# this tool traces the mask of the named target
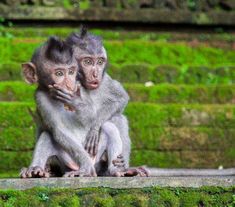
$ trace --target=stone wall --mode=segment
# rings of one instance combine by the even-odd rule
[[[98,1],[90,0],[67,0],[63,1],[53,0],[3,0],[0,4],[0,13],[2,18],[13,20],[62,20],[95,21],[110,21],[133,22],[156,23],[178,23],[197,24],[202,25],[206,24],[213,25],[234,25],[235,15],[235,1],[231,0],[207,0],[203,1],[195,0],[129,0],[102,0]]]

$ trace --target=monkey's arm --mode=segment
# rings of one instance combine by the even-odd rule
[[[89,125],[93,120],[95,116],[95,111],[92,105],[91,101],[87,95],[79,92],[79,95],[65,89],[57,85],[52,86],[54,87],[50,87],[50,96],[59,101],[65,104],[71,108],[76,114],[77,121],[84,126]]]
[[[102,96],[98,99],[101,99],[97,102],[100,103],[96,107],[96,117],[93,122],[93,124],[90,130],[87,135],[86,140],[85,148],[88,152],[89,154],[94,156],[97,154],[99,138],[100,129],[102,125],[114,115],[120,113],[122,113],[129,100],[129,96],[128,95],[122,86],[119,82],[112,79],[106,74],[105,74],[102,85],[100,87],[98,92],[98,96]]]
[[[124,109],[128,103],[129,99],[129,97],[127,93],[121,84],[117,81],[112,79],[106,74],[104,78],[104,83],[101,89],[100,90],[101,97],[100,106],[96,106],[97,112],[96,110],[97,115],[96,120],[95,118],[93,126],[99,129],[102,125],[114,115],[118,113],[122,113]],[[101,95],[104,94],[104,96]]]
[[[36,96],[36,100],[39,112],[40,113],[44,123],[52,133],[53,135],[53,139],[67,152],[77,161],[80,166],[81,171],[85,171],[84,172],[85,175],[87,173],[95,176],[96,175],[94,167],[91,159],[89,155],[85,150],[83,146],[74,135],[74,134],[69,131],[66,127],[66,123],[63,123],[61,119],[56,116],[60,113],[56,110],[56,106],[54,106],[45,93],[40,91],[37,91]]]

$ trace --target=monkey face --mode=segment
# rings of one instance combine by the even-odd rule
[[[78,70],[76,65],[64,65],[60,64],[62,65],[53,65],[55,66],[49,69],[52,82],[57,85],[62,87],[63,88],[68,90],[71,91],[75,92],[76,90],[76,78]]]
[[[83,86],[88,89],[91,90],[98,88],[102,80],[103,74],[107,60],[105,56],[101,55],[87,55],[80,57],[78,60],[79,70],[83,77],[81,81],[82,81]]]

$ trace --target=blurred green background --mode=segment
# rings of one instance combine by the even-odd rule
[[[106,1],[106,5],[97,3],[97,10],[115,12],[124,10],[146,15],[159,9],[165,9],[167,27],[157,23],[152,18],[152,23],[135,21],[123,24],[123,18],[118,24],[118,19],[109,19],[100,26],[91,21],[82,23],[88,24],[92,33],[102,36],[108,54],[109,62],[108,73],[123,84],[132,99],[125,111],[130,123],[130,134],[132,143],[131,166],[145,165],[155,167],[180,168],[204,168],[233,167],[235,163],[235,54],[235,35],[226,25],[225,29],[214,21],[204,21],[200,22],[192,19],[185,19],[193,25],[182,25],[181,21],[168,25],[167,14],[181,14],[185,11],[184,4],[169,5],[149,4],[153,1],[145,1],[145,7],[149,7],[145,14],[141,8],[136,8],[131,3],[125,5],[118,1]],[[32,117],[29,112],[29,108],[36,109],[33,96],[36,87],[24,84],[21,74],[21,63],[29,61],[34,50],[51,35],[56,35],[63,38],[72,32],[78,32],[81,21],[73,22],[72,26],[68,26],[69,19],[59,25],[50,15],[46,20],[42,14],[29,21],[33,14],[29,13],[23,15],[17,13],[29,11],[38,12],[37,8],[42,9],[54,9],[58,7],[65,9],[76,9],[76,2],[66,1],[57,2],[53,1],[43,1],[42,5],[34,1],[19,2],[10,6],[12,13],[6,13],[10,1],[5,1],[0,9],[4,12],[0,20],[0,138],[0,177],[8,177],[17,176],[21,167],[29,165],[35,142],[34,132],[35,128]],[[187,12],[191,12],[192,16],[200,12],[205,15],[212,10],[219,11],[223,15],[227,11],[221,1],[214,1],[210,4],[201,5],[196,1],[186,1]],[[92,9],[92,1],[81,1],[80,10]],[[230,3],[229,11],[229,15],[233,14],[233,8]],[[132,13],[126,15],[128,19]],[[222,21],[218,17],[216,21]],[[171,1],[176,3],[181,1]]]

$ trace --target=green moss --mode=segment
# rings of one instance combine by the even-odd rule
[[[12,172],[19,172],[16,175],[18,175],[19,177],[20,169],[24,167],[28,167],[32,159],[33,152],[31,151],[0,151],[0,172],[4,174],[2,175],[6,175],[6,172],[10,171],[9,175],[12,175],[11,171]],[[14,175],[16,174],[14,173],[13,174]]]
[[[146,195],[136,194],[126,194],[126,191],[125,193],[121,193],[118,195],[114,196],[113,200],[114,199],[117,205],[115,206],[124,207],[147,207],[148,205],[148,197],[144,196]]]
[[[234,151],[235,147],[233,140],[235,131],[232,129],[193,128],[149,128],[144,131],[140,127],[134,130],[131,126],[130,134],[132,142],[131,165],[136,166],[145,164],[149,166],[162,167],[201,167],[205,168],[210,167],[217,167],[222,164],[225,167],[230,167],[234,165],[235,155]],[[0,152],[0,166],[1,172],[18,170],[24,166],[28,166],[32,157],[32,150],[34,146],[35,136],[33,132],[26,134],[25,130],[17,127],[8,137],[0,135],[1,139],[0,140],[2,144]],[[20,134],[20,136],[15,136],[15,134]],[[9,165],[9,163],[14,163],[14,165]]]
[[[157,193],[152,195],[150,198],[149,202],[150,206],[154,206],[165,207],[165,206],[178,207],[179,205],[179,200],[175,192],[170,191],[167,189],[162,189],[157,192]]]
[[[53,207],[63,206],[80,207],[93,206],[106,207],[120,206],[130,207],[128,206],[137,207],[147,207],[145,206],[153,207],[157,206],[162,207],[175,207],[179,206],[186,207],[211,206],[215,207],[226,206],[233,206],[234,202],[233,198],[234,194],[234,188],[224,188],[210,187],[206,189],[204,188],[161,188],[151,187],[153,188],[133,189],[109,189],[105,188],[81,189],[74,190],[62,189],[36,188],[22,191],[12,190],[8,190],[0,191],[0,203],[3,206],[16,206],[20,207],[31,206],[38,206],[42,207],[46,206]]]
[[[234,83],[235,77],[234,67],[229,67],[227,66],[214,68],[204,67],[191,67],[191,65],[177,66],[179,65],[160,65],[156,66],[152,64],[148,64],[140,62],[135,64],[124,63],[122,64],[114,63],[109,66],[108,71],[111,77],[125,83],[144,83],[150,81],[156,84],[162,83],[185,84],[203,84],[207,85],[224,84],[228,84],[230,85]],[[16,62],[9,62],[7,63],[0,64],[0,80],[4,81],[9,80],[23,80],[21,73],[21,64]]]
[[[234,105],[219,105],[215,104],[209,105],[203,105],[195,104],[191,105],[187,104],[165,104],[165,105],[137,103],[130,103],[127,108],[125,112],[130,121],[131,127],[149,127],[147,128],[156,127],[167,127],[171,126],[176,127],[190,126],[215,127],[231,127],[231,128],[235,126],[235,109]],[[1,112],[0,121],[0,127],[26,127],[33,126],[33,119],[29,111],[32,110],[36,104],[32,103],[21,102],[23,103],[15,102],[0,102],[0,108]]]
[[[128,93],[132,101],[138,102],[161,103],[180,103],[185,104],[189,103],[193,104],[194,103],[209,104],[216,103],[221,104],[230,103],[234,103],[235,89],[235,85],[212,85],[208,86],[202,85],[186,85],[164,84],[156,85],[149,87],[144,86],[144,84],[123,84]],[[33,101],[36,86],[30,86],[24,82],[10,81],[5,82],[0,82],[0,101],[20,101],[29,102]]]
[[[33,123],[33,118],[30,113],[30,110],[33,110],[34,106],[35,105],[31,103],[27,103],[11,102],[13,103],[7,102],[1,102],[0,105],[1,116],[0,117],[0,128],[13,127],[24,127],[22,128],[32,127],[34,122]]]
[[[183,43],[171,43],[152,41],[152,42],[140,40],[126,40],[122,41],[103,41],[109,55],[109,59],[112,64],[132,64],[147,63],[153,65],[175,65],[180,66],[184,65],[191,66],[204,66],[209,67],[218,65],[227,66],[234,65],[235,61],[235,55],[233,51],[228,49],[222,49],[210,47],[203,46],[193,47]],[[44,41],[41,39],[25,39],[21,38],[9,39],[0,38],[0,59],[7,63],[12,61],[21,63],[30,60],[33,52],[37,46],[38,46]]]
[[[23,128],[12,127],[6,128],[1,128],[0,131],[0,142],[2,143],[0,149],[1,150],[17,150],[15,151],[22,150],[31,150],[33,149],[36,137],[35,136],[36,133],[34,127],[32,126],[33,127]]]

